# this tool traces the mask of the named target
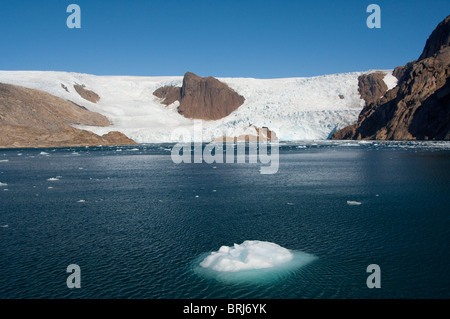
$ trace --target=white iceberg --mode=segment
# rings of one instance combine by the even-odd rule
[[[348,199],[347,204],[350,205],[360,205],[363,203],[356,201],[349,201]]]
[[[270,268],[289,261],[293,259],[293,254],[287,249],[273,243],[261,241],[245,241],[240,245],[236,244],[232,247],[224,246],[221,247],[218,252],[213,252],[200,263],[201,267],[208,268],[218,271],[236,271],[252,269]]]
[[[218,280],[218,281],[239,283],[252,282],[266,282],[280,279],[290,275],[295,271],[315,260],[316,256],[300,251],[289,250],[271,242],[252,240],[248,240],[240,244],[235,244],[232,246],[223,246],[218,250],[202,256],[195,261],[194,271],[201,276]]]

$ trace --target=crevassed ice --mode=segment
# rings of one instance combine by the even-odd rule
[[[310,77],[275,79],[229,78],[218,78],[247,99],[243,105],[226,117],[216,121],[204,121],[200,139],[194,134],[196,121],[186,118],[179,114],[175,105],[166,107],[152,94],[157,88],[167,85],[182,86],[183,76],[163,77],[100,76],[78,73],[42,71],[0,71],[0,82],[18,85],[43,91],[73,102],[106,116],[113,124],[107,127],[97,127],[74,125],[75,127],[88,130],[100,135],[113,131],[119,131],[139,143],[180,142],[179,134],[174,134],[178,128],[186,129],[192,136],[188,139],[208,141],[224,136],[239,136],[245,134],[251,124],[259,127],[268,126],[282,140],[299,140],[326,139],[336,130],[355,123],[364,104],[358,92],[358,76],[366,72],[356,72]],[[75,83],[82,84],[102,97],[98,103],[92,103],[84,99],[72,88]],[[62,88],[61,84],[69,88],[69,92]]]

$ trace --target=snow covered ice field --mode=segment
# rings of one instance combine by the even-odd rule
[[[259,127],[266,126],[277,134],[280,139],[285,141],[327,139],[334,130],[342,128],[355,122],[365,102],[360,97],[358,90],[358,78],[361,74],[373,72],[368,71],[309,77],[270,79],[238,78],[217,78],[246,98],[244,104],[228,116],[216,121],[202,121],[203,142],[224,136],[238,136],[244,134],[257,134],[251,124]],[[83,106],[92,111],[105,115],[113,123],[108,127],[75,126],[101,135],[113,131],[119,131],[139,143],[178,142],[179,137],[172,134],[176,128],[185,128],[193,132],[194,120],[185,118],[177,112],[178,101],[166,107],[152,94],[157,88],[168,85],[182,86],[183,76],[144,77],[128,76],[99,76],[75,73],[46,71],[0,71],[0,82],[41,90]],[[85,85],[87,90],[95,91],[101,98],[98,103],[92,103],[82,98],[74,89],[73,84]],[[396,85],[396,78],[392,76],[392,70],[383,70],[387,74],[384,80],[389,89]],[[63,85],[70,91],[64,90]]]

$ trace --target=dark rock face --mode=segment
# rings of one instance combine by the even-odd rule
[[[188,118],[208,120],[217,120],[227,116],[244,103],[245,99],[225,84],[221,82],[213,77],[200,77],[188,71],[183,78],[183,83],[181,88],[172,86],[159,88],[153,94],[158,97],[164,99],[161,103],[168,105],[178,100],[180,104],[178,108],[179,113]]]
[[[336,139],[377,139],[384,140],[435,139],[450,139],[450,62],[449,29],[450,19],[449,15],[435,30],[430,37],[420,58],[394,70],[394,74],[399,80],[397,86],[387,92],[381,99],[363,108],[356,124],[345,128],[335,133],[331,138]]]

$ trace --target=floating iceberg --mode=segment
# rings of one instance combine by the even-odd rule
[[[239,245],[235,243],[233,247],[223,246],[221,247],[218,252],[213,252],[200,263],[201,266],[205,268],[210,268],[217,271],[236,271],[254,269],[269,268],[284,263],[293,259],[293,254],[287,249],[273,243],[260,241],[246,241]]]
[[[7,183],[4,183],[0,182],[0,186],[7,186]]]
[[[350,205],[360,205],[363,203],[356,201],[347,201],[347,204]]]
[[[196,261],[197,264],[194,270],[200,275],[226,282],[262,282],[280,279],[289,275],[295,271],[318,258],[313,255],[299,251],[295,251],[284,248],[274,243],[264,241],[248,240],[239,245],[235,243],[232,247],[223,246],[217,251],[201,256],[201,260]]]

